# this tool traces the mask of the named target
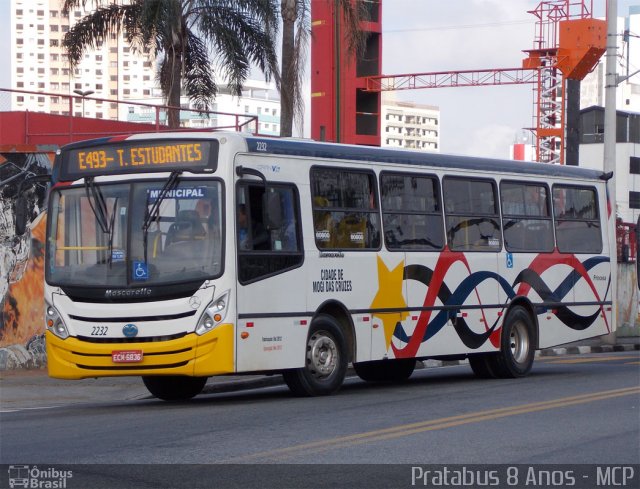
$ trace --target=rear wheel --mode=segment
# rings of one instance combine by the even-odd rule
[[[497,376],[495,372],[495,361],[496,353],[486,353],[482,354],[477,354],[469,355],[468,359],[472,370],[477,377],[485,379],[496,378]]]
[[[535,354],[535,330],[530,316],[526,310],[520,306],[514,306],[509,312],[507,317],[504,323],[501,338],[501,351],[494,358],[494,368],[497,376],[504,378],[513,378],[522,377],[528,374],[532,367]]]
[[[207,377],[168,376],[145,376],[142,378],[146,387],[154,397],[167,401],[172,401],[187,400],[192,398],[200,393],[207,381]]]
[[[283,376],[287,385],[294,394],[300,396],[311,396],[328,395],[336,392],[342,385],[347,369],[347,352],[346,343],[343,332],[333,317],[326,315],[320,315],[315,318],[310,326],[305,355],[305,367],[283,371]]]
[[[366,362],[354,363],[354,369],[357,375],[363,380],[370,382],[399,382],[407,380],[413,372],[416,364],[416,360],[412,358],[406,359],[386,360]]]

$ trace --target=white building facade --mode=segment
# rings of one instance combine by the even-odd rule
[[[148,49],[136,53],[120,36],[112,35],[93,50],[89,50],[76,68],[71,70],[61,41],[72,26],[90,11],[78,8],[63,16],[60,0],[10,0],[1,2],[0,15],[9,15],[11,20],[9,71],[11,89],[60,94],[60,97],[31,94],[13,94],[11,102],[11,110],[23,110],[38,111],[56,114],[82,116],[101,118],[116,118],[118,109],[115,103],[92,101],[82,102],[81,98],[76,96],[79,92],[91,97],[115,100],[150,96],[155,80],[154,72],[155,64]],[[68,96],[75,96],[70,110],[69,100]]]
[[[438,107],[398,101],[383,95],[381,107],[381,146],[436,152],[440,152],[440,111]]]
[[[62,45],[63,37],[75,23],[91,12],[93,2],[87,2],[87,8],[74,9],[64,16],[61,9],[62,0],[0,0],[0,15],[10,17],[11,33],[0,33],[0,38],[10,51],[2,59],[8,59],[9,84],[8,88],[40,93],[12,93],[8,104],[3,95],[1,110],[30,111],[104,119],[117,119],[152,123],[156,121],[155,108],[136,106],[132,103],[165,105],[156,80],[156,61],[149,48],[136,51],[119,35],[112,34],[94,49],[89,49],[77,67],[72,70]],[[233,97],[225,86],[220,83],[220,92],[210,110],[214,111],[257,116],[260,124],[246,127],[248,131],[277,136],[280,132],[280,101],[274,85],[259,81],[247,81],[242,98]],[[185,109],[180,115],[184,127],[224,127],[232,130],[247,119],[223,115],[206,115]],[[190,102],[185,97],[180,106],[190,109]],[[166,123],[166,114],[162,113],[160,123]],[[109,99],[105,102],[91,99]]]

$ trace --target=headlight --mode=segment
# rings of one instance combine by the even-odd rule
[[[200,318],[195,331],[197,335],[202,335],[210,331],[223,321],[226,317],[229,295],[230,291],[226,291],[220,296],[212,301],[207,307]]]
[[[46,328],[61,339],[66,339],[69,335],[68,329],[65,324],[57,310],[52,306],[45,302],[45,314]]]

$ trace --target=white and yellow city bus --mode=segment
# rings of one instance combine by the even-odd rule
[[[45,286],[48,368],[52,377],[71,379],[107,376],[141,376],[150,392],[161,399],[184,399],[199,394],[209,376],[253,372],[282,373],[288,386],[298,395],[329,395],[341,387],[349,362],[366,381],[399,381],[410,377],[418,358],[468,358],[473,371],[480,377],[520,377],[529,373],[537,349],[613,332],[610,240],[606,231],[607,208],[606,175],[580,168],[217,133],[185,132],[109,138],[70,144],[57,153],[49,200]]]

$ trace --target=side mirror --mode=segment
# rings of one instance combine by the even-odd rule
[[[264,221],[268,230],[278,229],[282,227],[283,219],[283,210],[279,192],[269,191],[264,194],[263,208],[265,211]]]
[[[23,195],[19,195],[16,200],[15,205],[15,231],[17,236],[23,235],[26,231],[29,219],[29,203],[27,198]]]

